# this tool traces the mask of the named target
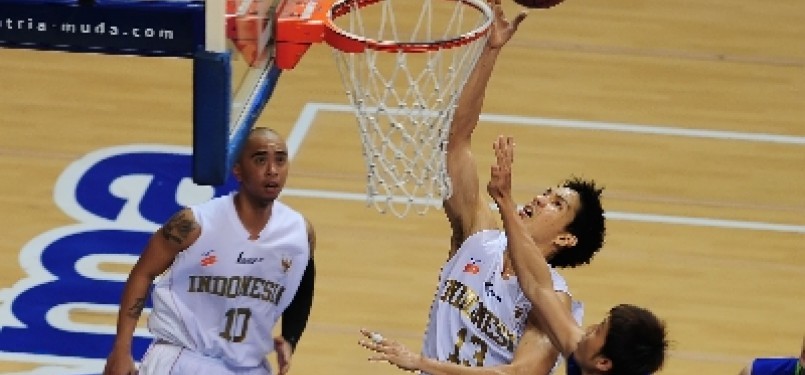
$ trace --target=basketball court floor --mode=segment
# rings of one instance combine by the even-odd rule
[[[520,202],[573,174],[593,178],[605,185],[605,206],[609,214],[607,244],[590,266],[564,271],[574,295],[586,304],[585,324],[599,321],[613,304],[631,303],[649,307],[666,320],[673,345],[663,375],[736,374],[751,357],[798,354],[805,329],[805,96],[805,4],[798,0],[757,1],[629,0],[571,0],[549,11],[532,11],[500,59],[488,91],[482,119],[474,143],[481,176],[488,176],[492,140],[499,134],[513,135],[519,143],[514,182]],[[154,149],[164,154],[189,156],[191,140],[191,65],[189,60],[58,53],[0,49],[0,225],[4,239],[0,244],[0,336],[5,336],[0,358],[0,373],[85,374],[100,372],[116,312],[91,307],[94,301],[116,301],[119,296],[105,294],[110,280],[123,280],[133,261],[132,257],[100,258],[91,254],[77,259],[58,253],[59,239],[76,234],[120,233],[120,247],[131,246],[119,225],[143,199],[153,169],[185,178],[190,171],[166,158],[150,163],[131,154]],[[283,199],[304,213],[317,226],[317,289],[309,326],[294,357],[291,374],[396,374],[400,371],[388,364],[367,362],[368,352],[358,346],[360,327],[375,329],[418,350],[440,267],[448,250],[449,230],[442,210],[401,218],[380,214],[364,203],[365,172],[355,118],[351,115],[330,50],[322,45],[311,49],[296,69],[284,73],[258,124],[288,134],[294,162]],[[116,216],[90,204],[94,195],[119,208]],[[133,220],[128,224],[145,234],[157,228],[154,223]],[[66,336],[87,344],[77,349],[57,342]],[[9,326],[23,333],[8,336]],[[84,354],[65,355],[67,348]],[[510,15],[518,8],[507,3]]]

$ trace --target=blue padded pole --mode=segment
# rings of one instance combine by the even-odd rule
[[[231,52],[214,52],[202,51],[196,53],[193,62],[193,135],[192,172],[194,182],[200,185],[222,185],[225,181],[230,167],[227,161],[229,126],[231,107]]]
[[[243,117],[239,119],[235,127],[228,146],[226,161],[227,170],[231,170],[241,151],[248,135],[272,94],[282,70],[274,65],[269,69],[263,72],[260,78],[254,94],[247,104],[248,108],[243,113]]]

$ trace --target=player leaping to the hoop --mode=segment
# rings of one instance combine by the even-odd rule
[[[481,191],[476,161],[471,149],[472,134],[479,120],[486,88],[501,48],[509,41],[526,14],[521,12],[510,22],[502,11],[500,0],[490,1],[495,17],[488,41],[462,92],[452,124],[447,147],[447,169],[453,188],[452,195],[444,201],[445,212],[452,229],[451,244],[447,262],[442,269],[436,294],[431,309],[421,354],[416,354],[397,342],[366,330],[361,345],[376,352],[370,359],[389,362],[405,370],[418,370],[428,374],[547,374],[554,368],[558,355],[530,312],[532,306],[519,287],[507,247],[507,239],[489,202]],[[601,190],[593,182],[572,178],[558,186],[547,189],[523,205],[523,220],[530,235],[553,267],[573,267],[588,263],[603,244],[605,225],[600,199]],[[565,280],[551,269],[556,299],[581,320],[581,305],[573,302]]]

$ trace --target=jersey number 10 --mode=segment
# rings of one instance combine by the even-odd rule
[[[225,313],[226,317],[226,325],[223,331],[219,335],[226,340],[236,343],[243,341],[247,335],[248,323],[251,316],[251,311],[247,308],[231,308]],[[234,331],[238,329],[238,325],[240,329],[239,328],[237,335]],[[240,324],[235,324],[240,322]]]

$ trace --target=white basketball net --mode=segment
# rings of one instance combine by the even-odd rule
[[[359,7],[354,0],[344,0],[351,2],[351,11],[333,22],[344,32],[383,45],[399,43],[425,43],[431,46],[472,33],[484,33],[479,37],[463,45],[443,46],[427,52],[393,51],[368,48],[363,53],[349,53],[333,49],[346,92],[357,117],[367,170],[367,203],[384,213],[389,211],[399,217],[405,217],[413,207],[418,214],[425,214],[431,206],[441,207],[442,201],[451,195],[451,183],[447,174],[445,157],[447,140],[458,96],[484,45],[492,16],[491,10],[483,0],[380,0],[375,4]],[[419,17],[396,17],[395,14],[419,14]]]

